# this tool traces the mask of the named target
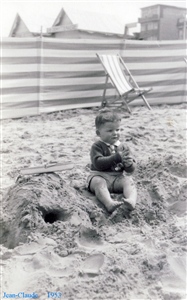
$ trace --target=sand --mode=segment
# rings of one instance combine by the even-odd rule
[[[57,297],[61,299],[76,300],[100,299],[105,300],[159,299],[170,300],[186,299],[186,197],[187,183],[186,142],[186,106],[183,104],[171,106],[154,106],[151,112],[144,107],[133,107],[133,115],[123,114],[121,140],[126,141],[137,158],[137,169],[133,175],[138,191],[138,202],[136,208],[128,218],[121,206],[113,215],[107,213],[104,207],[86,190],[85,185],[90,163],[89,150],[95,138],[94,119],[98,109],[80,109],[2,121],[3,140],[1,149],[2,157],[1,191],[2,201],[1,229],[2,296],[18,294],[22,297],[33,298],[37,296],[42,300]],[[51,161],[73,163],[74,167],[58,173],[20,176],[20,169],[45,165]]]

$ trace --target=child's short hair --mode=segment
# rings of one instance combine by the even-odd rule
[[[95,119],[95,124],[97,130],[99,127],[107,122],[114,122],[121,121],[121,119],[119,115],[114,111],[107,108],[100,110],[99,114],[97,115]]]

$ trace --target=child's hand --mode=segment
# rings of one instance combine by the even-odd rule
[[[122,160],[122,163],[128,156],[129,158],[130,152],[130,151],[129,147],[126,146],[125,149],[119,152],[121,156]]]
[[[134,161],[132,156],[131,155],[130,150],[128,146],[124,146],[126,147],[121,151],[119,152],[121,156],[123,165],[126,167],[130,167],[133,163]]]
[[[128,156],[124,158],[123,161],[123,165],[126,167],[130,167],[133,163],[133,158],[130,156]]]

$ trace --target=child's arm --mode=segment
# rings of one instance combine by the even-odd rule
[[[128,173],[130,173],[134,172],[136,166],[136,162],[132,155],[132,154],[128,146],[123,146],[123,149],[120,151],[119,152],[121,156],[123,165],[124,166],[124,170]]]

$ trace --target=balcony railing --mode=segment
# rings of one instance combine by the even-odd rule
[[[154,15],[146,17],[142,17],[138,19],[138,22],[141,23],[154,21],[158,21],[159,19],[159,15],[158,14],[154,14]]]

